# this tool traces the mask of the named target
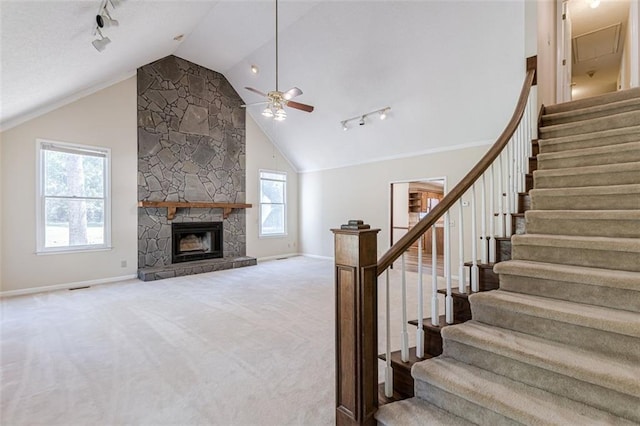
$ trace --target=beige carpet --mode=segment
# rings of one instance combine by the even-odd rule
[[[334,298],[333,265],[331,261],[297,257],[289,259],[262,263],[258,266],[144,283],[136,280],[73,291],[62,291],[3,299],[0,339],[1,425],[43,425],[165,425],[170,424],[259,425],[334,425]],[[400,297],[399,271],[393,271],[393,298],[396,308]],[[393,312],[395,328],[392,339],[398,349],[401,314]],[[409,274],[409,299],[415,299],[416,274]],[[380,311],[384,309],[384,290],[381,280]],[[413,302],[410,308],[413,316],[416,309]],[[379,332],[384,339],[384,327]]]

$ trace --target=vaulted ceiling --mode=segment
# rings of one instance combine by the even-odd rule
[[[296,100],[317,107],[311,114],[289,109],[287,119],[279,123],[261,116],[261,107],[249,107],[248,113],[299,171],[316,170],[492,142],[501,131],[512,111],[524,74],[524,9],[522,1],[282,1],[279,6],[280,90],[297,86],[305,92]],[[103,30],[112,42],[100,53],[90,43],[99,1],[0,1],[1,92],[0,121],[4,129],[58,105],[132,75],[138,67],[171,54],[223,73],[248,104],[262,99],[243,88],[249,85],[265,92],[275,88],[274,1],[174,1],[120,1],[112,15],[121,25]],[[343,132],[340,121],[390,105],[391,111],[385,122],[369,117],[366,124]],[[260,68],[258,75],[250,73],[252,63]]]

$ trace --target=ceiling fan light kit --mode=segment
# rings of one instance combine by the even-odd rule
[[[262,111],[262,115],[268,118],[272,118],[278,121],[282,121],[286,119],[287,115],[284,106],[311,113],[314,109],[313,106],[292,101],[293,98],[298,96],[304,93],[299,88],[294,87],[284,92],[279,91],[278,58],[278,0],[275,0],[275,81],[275,90],[265,93],[257,89],[250,87],[245,87],[245,89],[264,97],[265,101],[242,105],[244,107],[256,105],[267,105],[265,109]],[[251,70],[255,75],[259,71],[257,65],[252,65]]]
[[[340,122],[342,127],[343,131],[348,131],[350,127],[347,125],[351,122],[358,120],[358,125],[363,126],[366,124],[366,118],[371,115],[378,114],[380,120],[384,120],[388,117],[388,113],[391,109],[391,107],[386,107],[381,109],[380,109],[366,113],[361,115],[346,119]]]
[[[98,38],[92,41],[92,44],[97,51],[100,52],[104,51],[106,47],[111,41],[109,38],[104,36],[102,32],[104,28],[119,26],[119,22],[117,20],[113,19],[107,7],[109,4],[114,10],[115,8],[115,4],[118,4],[117,0],[114,5],[114,0],[102,0],[99,7],[97,15],[95,17],[95,26],[93,31],[93,35]]]

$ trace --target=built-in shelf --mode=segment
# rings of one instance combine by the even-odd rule
[[[167,208],[167,220],[173,220],[178,208],[219,208],[223,209],[223,218],[226,220],[233,209],[242,209],[251,208],[252,204],[236,203],[226,203],[204,202],[183,202],[161,201],[138,201],[138,207],[159,208]]]

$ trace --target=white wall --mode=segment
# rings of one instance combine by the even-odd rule
[[[246,210],[247,224],[247,255],[260,259],[278,257],[298,253],[298,174],[272,143],[248,113],[247,115],[246,124],[246,150],[247,154],[246,165],[246,202],[252,204],[252,208]],[[287,173],[287,235],[283,237],[268,237],[260,238],[258,226],[259,218],[259,169],[282,171]]]
[[[26,289],[113,279],[135,275],[137,270],[137,189],[136,184],[137,160],[137,107],[136,78],[133,77],[6,131],[0,135],[2,141],[0,159],[1,198],[4,209],[1,218],[2,229],[1,238],[1,289],[4,294],[14,294]],[[36,184],[36,138],[106,147],[111,148],[112,186],[112,250],[78,253],[36,255],[36,220],[35,216]],[[126,261],[128,266],[121,268],[121,261]]]
[[[382,229],[378,236],[378,251],[379,257],[389,246],[389,194],[391,182],[447,177],[447,189],[451,189],[463,177],[488,149],[489,145],[484,146],[411,157],[348,167],[300,174],[300,237],[302,253],[329,257],[333,257],[333,235],[329,229],[337,228],[351,219],[361,219],[375,228]],[[457,275],[457,242],[458,228],[454,226],[452,230],[452,248],[453,274]],[[466,239],[470,242],[469,231],[470,227],[466,224]],[[469,211],[464,213],[468,223]],[[457,212],[452,219],[457,223]],[[462,198],[468,200],[470,196],[466,195]]]

